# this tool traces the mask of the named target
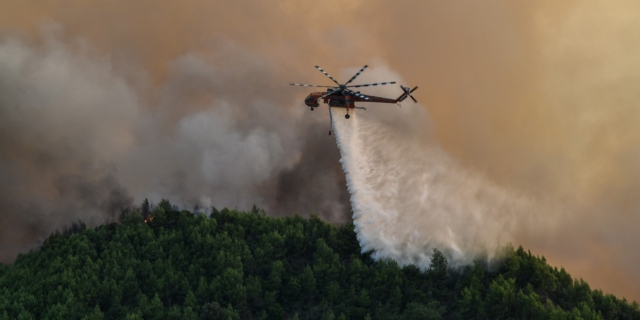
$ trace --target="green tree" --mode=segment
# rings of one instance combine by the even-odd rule
[[[510,310],[514,305],[515,295],[515,279],[504,279],[502,275],[498,275],[498,277],[490,283],[489,289],[485,298],[485,303],[487,316],[492,319],[505,319],[509,318]]]
[[[408,303],[405,311],[402,317],[405,320],[437,320],[442,319],[445,312],[444,307],[438,306],[438,303],[434,301],[430,301],[427,305],[417,302]]]
[[[160,299],[158,294],[156,293],[150,302],[145,314],[144,315],[145,319],[159,320],[164,318],[164,307],[162,302]]]
[[[90,313],[83,317],[83,319],[88,320],[101,320],[104,318],[104,314],[101,311],[98,305],[96,303],[96,305]]]
[[[302,273],[299,278],[300,288],[301,286],[301,292],[308,297],[314,294],[315,294],[316,288],[316,281],[313,272],[309,266],[307,265]]]
[[[430,280],[432,284],[431,291],[434,297],[439,300],[443,300],[446,292],[447,281],[449,276],[448,263],[446,258],[443,253],[436,249],[434,249],[431,257],[431,261],[429,269],[427,271],[427,276]]]

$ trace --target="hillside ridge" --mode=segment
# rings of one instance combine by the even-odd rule
[[[316,217],[270,217],[255,206],[250,212],[214,208],[210,216],[179,210],[165,200],[150,211],[149,206],[122,215],[120,222],[89,228],[78,222],[50,236],[39,249],[19,256],[13,264],[0,266],[0,319],[640,319],[640,309],[637,302],[630,302],[591,288],[584,280],[572,278],[565,270],[549,266],[544,259],[521,248],[505,247],[503,259],[491,268],[479,261],[460,269],[451,269],[442,253],[434,250],[430,269],[420,270],[414,266],[399,267],[393,260],[374,261],[368,253],[362,253],[352,224],[337,226],[325,222]]]

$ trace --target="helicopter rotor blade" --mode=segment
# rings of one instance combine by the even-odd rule
[[[369,65],[366,65],[358,71],[350,80],[345,83],[345,85],[349,84],[350,83],[362,73],[368,66]]]
[[[349,87],[362,87],[377,86],[382,85],[395,84],[396,82],[394,81],[392,82],[383,82],[379,83],[365,84],[360,85],[348,86]]]
[[[320,67],[319,66],[315,66],[316,68],[326,76],[329,78],[335,83],[339,85],[340,85],[335,79]]]
[[[322,99],[332,94],[336,93],[336,91],[329,91],[329,92],[322,96],[317,99],[318,100]]]
[[[334,87],[332,86],[326,86],[318,85],[302,84],[297,84],[291,83],[293,84],[289,84],[295,86],[314,87]]]

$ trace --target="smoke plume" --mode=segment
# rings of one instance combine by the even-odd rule
[[[0,259],[5,262],[13,260],[17,253],[30,249],[56,229],[79,219],[93,225],[114,219],[121,210],[147,198],[156,202],[165,197],[181,207],[211,206],[249,209],[254,204],[264,208],[274,215],[319,214],[327,220],[339,223],[347,221],[348,200],[335,144],[324,137],[325,131],[316,118],[304,117],[295,100],[277,93],[283,85],[274,81],[271,62],[232,42],[223,41],[212,54],[216,59],[193,54],[184,55],[172,62],[167,81],[156,89],[148,88],[148,78],[134,69],[120,69],[108,57],[99,55],[87,43],[64,44],[54,29],[44,33],[42,43],[34,43],[18,36],[8,36],[0,41],[0,201]],[[258,82],[262,89],[256,85],[246,85],[246,80]],[[239,65],[216,62],[233,60]]]
[[[90,224],[101,223],[124,207],[131,205],[132,199],[117,177],[117,168],[109,161],[128,147],[127,131],[137,112],[136,96],[123,80],[113,75],[104,61],[89,59],[84,55],[72,55],[58,41],[48,41],[39,49],[34,49],[23,41],[15,38],[0,40],[0,176],[0,209],[0,259],[6,262],[15,258],[16,253],[29,248],[56,228],[80,218]]]

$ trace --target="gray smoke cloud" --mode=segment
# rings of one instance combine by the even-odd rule
[[[49,38],[37,49],[18,38],[5,38],[0,43],[0,177],[0,260],[11,261],[19,251],[29,248],[56,228],[79,218],[91,224],[100,223],[120,208],[131,205],[132,199],[117,179],[117,169],[110,160],[127,148],[126,133],[137,113],[136,96],[124,81],[112,73],[107,62],[88,58],[83,54],[71,54],[61,43]]]
[[[112,61],[110,57],[96,53],[86,41],[62,42],[55,30],[44,33],[39,43],[14,35],[5,36],[0,41],[0,216],[0,261],[11,262],[19,252],[30,249],[54,230],[79,219],[91,225],[102,223],[111,218],[123,208],[138,204],[144,197],[156,202],[165,197],[181,207],[210,206],[249,209],[254,203],[275,215],[307,214],[316,213],[330,221],[340,223],[348,220],[348,199],[338,161],[339,155],[333,139],[327,138],[321,111],[320,116],[310,117],[298,98],[281,94],[285,83],[276,78],[269,60],[229,41],[218,42],[210,55],[186,54],[172,61],[166,81],[158,87],[151,87],[144,69]]]

